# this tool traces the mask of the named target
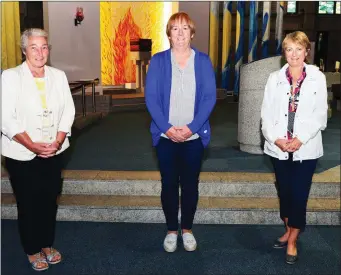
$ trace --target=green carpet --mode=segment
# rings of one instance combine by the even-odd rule
[[[78,132],[74,132],[71,142],[71,147],[66,154],[67,161],[66,169],[79,170],[110,170],[143,171],[158,170],[157,161],[154,148],[152,146],[149,128],[151,118],[147,110],[134,111],[117,113],[111,113],[100,121]],[[210,172],[218,171],[225,172],[272,172],[272,168],[268,155],[254,155],[239,151],[237,138],[238,124],[238,103],[229,103],[225,101],[219,101],[211,115],[212,137],[211,142],[206,152],[202,170]],[[340,113],[337,113],[328,123],[327,129],[323,133],[323,138],[325,154],[318,163],[316,172],[321,172],[340,164]]]

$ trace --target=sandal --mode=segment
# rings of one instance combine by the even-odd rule
[[[48,254],[44,252],[43,248],[42,251],[42,253],[45,255],[47,263],[52,264],[56,264],[61,262],[62,258],[60,252],[58,252],[55,248],[50,247],[46,249],[49,249],[49,253]],[[56,257],[60,259],[54,260],[54,257],[55,259]],[[58,256],[60,257],[57,257]]]
[[[35,256],[37,258],[33,261],[30,261],[30,258],[29,261],[30,263],[32,268],[36,271],[40,271],[47,270],[49,267],[48,263],[44,255],[40,252],[37,253],[31,256]],[[44,263],[43,264],[43,265],[40,264]],[[28,254],[27,256],[29,256]]]

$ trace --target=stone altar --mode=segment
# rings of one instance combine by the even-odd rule
[[[141,52],[131,51],[130,56],[131,60],[135,63],[136,67],[136,91],[139,92],[144,92],[145,80],[147,71],[147,67],[151,58],[151,52]]]

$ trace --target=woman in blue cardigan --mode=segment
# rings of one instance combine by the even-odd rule
[[[192,232],[192,227],[199,197],[198,185],[204,149],[210,141],[210,127],[208,119],[214,107],[216,100],[216,87],[214,71],[209,56],[191,47],[190,43],[195,33],[195,27],[193,22],[187,14],[183,12],[172,14],[167,24],[166,32],[170,42],[171,48],[165,51],[156,54],[152,57],[147,74],[145,94],[146,104],[152,118],[150,130],[152,135],[153,146],[155,146],[160,170],[162,186],[161,197],[162,207],[165,215],[168,231],[163,245],[166,252],[173,252],[177,249],[179,197],[179,184],[181,187],[181,230],[185,251],[195,251],[197,244]]]

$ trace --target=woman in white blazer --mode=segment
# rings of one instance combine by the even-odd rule
[[[310,48],[310,42],[305,33],[297,31],[287,35],[283,41],[282,46],[287,62],[280,70],[275,72],[270,75],[266,85],[261,113],[262,125],[262,132],[265,138],[264,152],[271,157],[279,190],[280,210],[280,217],[284,222],[286,229],[285,234],[275,241],[273,248],[282,248],[287,247],[286,254],[286,263],[293,264],[298,260],[296,243],[299,233],[304,231],[306,223],[306,208],[313,175],[317,164],[317,159],[323,155],[323,148],[321,131],[326,128],[327,120],[327,89],[325,75],[315,66],[306,64],[305,60]]]
[[[55,264],[61,262],[61,254],[52,247],[54,239],[57,208],[57,197],[61,189],[62,152],[69,147],[68,135],[70,136],[75,114],[75,108],[66,76],[64,72],[46,65],[49,54],[48,36],[47,32],[41,29],[28,29],[21,35],[21,44],[22,50],[27,60],[17,67],[6,70],[2,73],[2,154],[5,158],[5,162],[17,204],[19,232],[22,245],[25,252],[33,269],[40,271],[48,268],[50,264]]]

